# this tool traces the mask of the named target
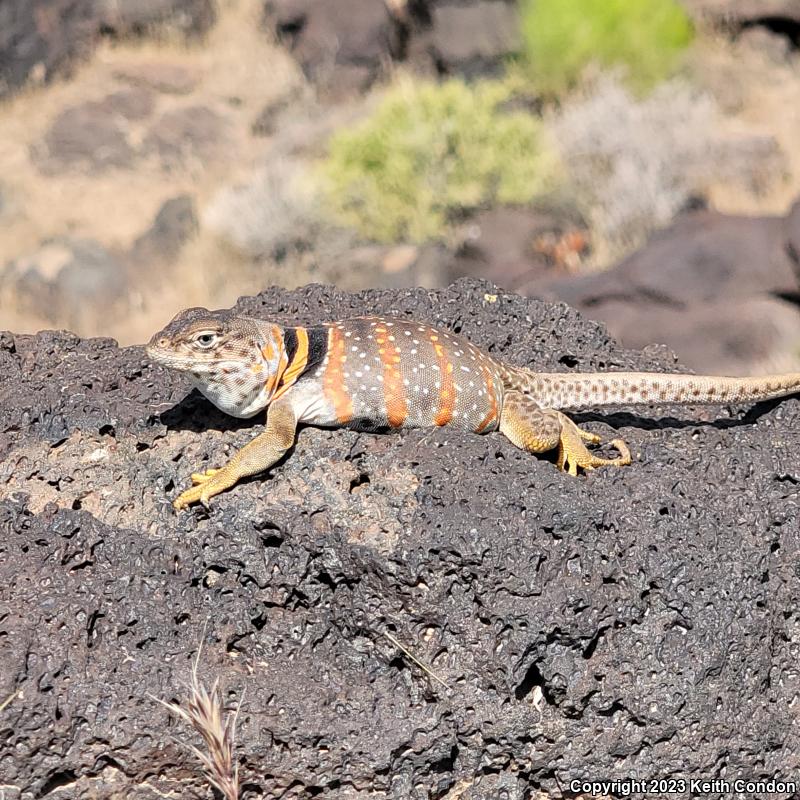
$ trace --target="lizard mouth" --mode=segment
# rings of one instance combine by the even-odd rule
[[[160,348],[156,345],[148,344],[145,349],[149,359],[163,366],[179,370],[189,370],[191,366],[191,360],[178,354],[173,351]]]

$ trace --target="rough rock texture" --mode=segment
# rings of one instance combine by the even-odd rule
[[[209,29],[216,19],[216,9],[213,0],[87,0],[3,0],[0,4],[0,97],[21,87],[30,79],[41,81],[66,73],[76,61],[90,54],[101,34],[125,35],[149,33],[162,27],[190,36],[200,35]]]
[[[554,279],[547,276],[526,287],[528,292],[565,302],[606,323],[613,334],[631,347],[641,347],[652,341],[663,342],[677,352],[682,360],[698,371],[719,370],[743,374],[796,359],[800,333],[800,314],[796,306],[800,291],[799,223],[800,203],[785,218],[729,216],[709,211],[698,211],[679,218],[672,226],[654,235],[647,245],[607,272]]]
[[[387,436],[307,429],[284,464],[218,498],[210,513],[201,508],[177,515],[168,503],[194,470],[219,463],[262,427],[225,419],[174,375],[147,363],[141,348],[49,332],[33,336],[0,335],[0,701],[20,691],[0,714],[0,770],[7,797],[106,798],[209,797],[193,756],[179,743],[196,741],[150,697],[185,699],[192,658],[206,632],[199,673],[209,682],[219,675],[230,708],[246,690],[237,737],[245,797],[452,798],[491,800],[570,796],[570,781],[598,778],[774,777],[798,774],[800,747],[795,708],[800,687],[800,528],[800,402],[792,398],[735,413],[666,410],[658,423],[624,413],[587,419],[590,429],[627,438],[637,459],[634,466],[573,479],[496,436],[467,436],[434,430]],[[511,362],[553,370],[675,368],[666,351],[625,352],[600,327],[567,308],[503,294],[488,284],[462,282],[445,290],[346,294],[317,286],[294,292],[274,290],[239,302],[240,311],[309,321],[368,312],[394,312],[449,326]],[[451,688],[432,681],[387,639],[387,632],[405,645]]]

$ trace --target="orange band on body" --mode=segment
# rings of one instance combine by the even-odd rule
[[[344,382],[343,367],[346,362],[345,343],[341,331],[335,326],[330,326],[328,340],[328,361],[323,378],[323,391],[326,397],[332,404],[339,424],[344,425],[351,421],[353,414],[353,404]]]
[[[383,379],[384,400],[388,423],[393,428],[400,428],[405,421],[408,413],[406,394],[401,371],[400,372],[401,357],[399,348],[390,331],[384,324],[378,324],[375,329],[375,340],[378,346],[378,351],[384,368]]]
[[[438,333],[431,331],[430,338],[437,360],[440,376],[439,407],[433,422],[438,426],[447,425],[452,419],[456,401],[456,392],[453,377],[453,363],[448,357],[444,346],[440,343]]]

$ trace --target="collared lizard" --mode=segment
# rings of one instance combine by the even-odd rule
[[[155,362],[188,374],[199,391],[223,412],[244,419],[267,410],[265,431],[240,450],[224,467],[192,474],[193,486],[176,497],[174,508],[182,509],[197,501],[207,505],[212,497],[233,486],[240,479],[268,469],[292,447],[299,424],[378,431],[439,426],[472,433],[502,432],[515,446],[535,454],[556,449],[556,466],[572,475],[601,466],[624,466],[632,463],[629,449],[620,438],[611,441],[619,456],[605,459],[591,453],[585,444],[600,444],[600,437],[580,428],[562,412],[608,406],[663,404],[732,404],[780,397],[800,391],[800,373],[749,378],[735,378],[647,372],[545,373],[501,363],[459,335],[400,317],[363,317],[312,326],[284,326],[262,320],[193,307],[178,314],[147,346],[148,356]]]

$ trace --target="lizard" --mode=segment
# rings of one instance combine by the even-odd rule
[[[777,398],[800,391],[800,373],[742,378],[647,372],[559,373],[540,372],[502,362],[455,333],[401,317],[360,317],[310,326],[284,325],[223,311],[192,308],[181,312],[151,339],[145,350],[152,361],[187,374],[196,388],[221,411],[238,418],[250,418],[266,410],[266,428],[221,467],[192,474],[192,487],[182,492],[172,503],[178,511],[198,501],[208,506],[211,498],[234,486],[242,478],[262,472],[278,462],[294,444],[299,424],[377,432],[424,427],[441,427],[480,434],[498,431],[518,447],[533,454],[556,450],[555,466],[573,476],[600,467],[630,465],[630,450],[621,438],[610,441],[618,454],[611,458],[599,457],[586,446],[602,444],[600,436],[582,429],[563,412],[611,406],[731,404]]]

